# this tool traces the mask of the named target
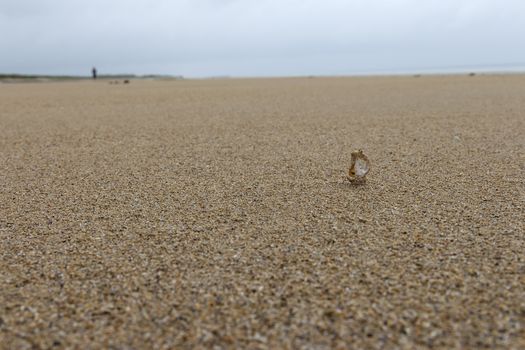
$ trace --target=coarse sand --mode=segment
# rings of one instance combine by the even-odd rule
[[[521,75],[453,76],[147,81],[132,81],[127,85],[111,85],[106,81],[0,84],[0,349],[58,348],[97,349],[196,348],[280,349],[377,348],[525,348],[525,76]],[[352,150],[362,148],[372,163],[366,184],[355,185],[346,180]]]

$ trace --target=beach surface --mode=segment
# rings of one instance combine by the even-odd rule
[[[519,75],[187,80],[173,81],[132,81],[127,85],[96,81],[0,84],[0,349],[58,348],[165,349],[177,348],[308,349],[353,348],[525,348],[525,75]],[[352,150],[361,148],[372,163],[366,184],[355,185],[346,180]]]

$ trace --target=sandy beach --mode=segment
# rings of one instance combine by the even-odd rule
[[[0,348],[155,349],[194,348],[224,349],[439,348],[446,349],[525,348],[525,75],[183,80],[177,81],[132,81],[127,85],[96,81],[0,84]],[[361,148],[372,163],[365,185],[352,185],[346,178],[352,150]]]

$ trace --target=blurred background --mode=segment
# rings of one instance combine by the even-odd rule
[[[359,75],[364,74],[445,73],[477,71],[525,71],[525,0],[250,0],[28,0],[0,0],[0,73],[79,75],[90,75],[92,66],[97,66],[99,73],[116,74],[123,73],[181,75],[188,77],[240,76]]]

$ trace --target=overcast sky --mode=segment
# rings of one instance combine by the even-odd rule
[[[525,67],[525,0],[88,0],[0,0],[0,73],[88,74],[94,64],[101,73],[172,74],[192,77],[219,76],[335,75],[381,72],[409,72],[445,69],[467,69],[485,66],[506,68],[510,65]]]

